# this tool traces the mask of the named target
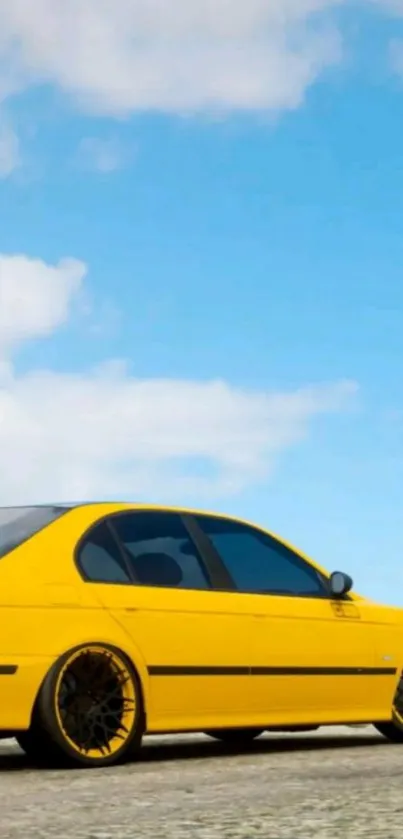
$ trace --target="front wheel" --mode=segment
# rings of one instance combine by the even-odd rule
[[[375,724],[375,727],[385,738],[394,743],[403,743],[403,725],[395,719],[391,722],[387,723],[379,723]]]
[[[392,711],[392,718],[390,722],[382,722],[373,724],[375,727],[381,734],[392,742],[397,743],[403,743],[403,678],[401,678],[398,685],[394,699]]]
[[[76,648],[67,653],[53,666],[45,680],[38,697],[30,730],[18,735],[18,743],[32,760],[42,763],[60,763],[80,767],[96,767],[109,766],[122,761],[139,746],[144,729],[140,687],[134,669],[124,654],[111,646],[99,644],[91,644]]]
[[[248,728],[244,728],[242,729],[223,729],[211,730],[204,732],[210,737],[225,743],[226,744],[236,746],[246,746],[255,740],[264,732],[264,729]]]

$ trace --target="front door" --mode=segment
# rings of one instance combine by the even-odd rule
[[[197,522],[219,554],[244,600],[253,621],[253,633],[251,647],[251,709],[254,722],[278,725],[372,720],[383,717],[395,677],[389,668],[376,655],[374,628],[359,600],[334,601],[330,598],[325,576],[301,556],[264,531],[246,524],[224,518],[199,516]]]
[[[242,598],[216,589],[225,587],[225,572],[204,558],[192,540],[186,526],[186,518],[176,513],[141,510],[122,513],[97,524],[87,537],[80,550],[79,565],[88,583],[94,582],[94,592],[132,639],[142,656],[148,670],[151,705],[148,709],[148,730],[191,729],[245,725],[251,702],[249,670],[252,631],[250,614]]]

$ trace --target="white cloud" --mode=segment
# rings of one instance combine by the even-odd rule
[[[68,319],[70,302],[73,295],[79,289],[86,272],[86,265],[74,259],[65,259],[55,266],[46,265],[42,260],[29,259],[22,255],[0,255],[0,359],[5,357],[17,346],[27,340],[48,335]]]
[[[95,171],[106,175],[120,170],[133,160],[133,152],[127,148],[116,138],[110,138],[104,139],[93,137],[88,137],[83,139],[79,145],[77,156],[77,162],[86,169]]]
[[[307,88],[325,68],[340,58],[340,44],[338,34],[329,21],[329,13],[344,0],[196,0],[48,0],[0,0],[0,98],[31,85],[43,83],[56,84],[79,101],[84,108],[108,114],[124,114],[140,110],[183,111],[222,109],[273,109],[294,108],[300,104]]]
[[[36,370],[17,376],[12,364],[12,355],[23,342],[36,337],[48,335],[67,320],[74,297],[79,291],[86,268],[82,263],[70,259],[53,266],[22,256],[2,256],[0,260],[0,341],[4,352],[0,369],[0,503],[99,497],[194,498],[230,495],[267,476],[280,453],[300,440],[309,430],[310,423],[317,415],[344,410],[356,388],[349,382],[282,393],[248,391],[221,381],[144,380],[132,378],[124,363],[111,362],[95,370],[70,375]]]
[[[0,179],[9,177],[20,165],[20,147],[19,140],[16,134],[9,124],[5,122],[0,111]]]
[[[174,113],[279,110],[297,108],[303,100],[307,90],[326,69],[342,58],[342,38],[333,13],[338,7],[347,6],[348,0],[191,0],[28,0],[0,0],[0,103],[31,86],[46,84],[57,86],[88,112],[116,116],[151,110]],[[402,15],[403,0],[364,0],[363,6],[377,6],[386,13]]]

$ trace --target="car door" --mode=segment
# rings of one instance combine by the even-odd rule
[[[372,622],[366,618],[367,612],[361,609],[359,600],[336,601],[331,599],[325,576],[298,554],[264,531],[244,523],[219,517],[197,516],[197,522],[221,557],[237,588],[248,605],[253,633],[251,638],[252,710],[254,721],[278,725],[352,721],[377,718],[377,714],[384,714],[394,676],[376,655]]]
[[[107,607],[138,648],[148,669],[151,706],[148,710],[148,723],[151,730],[202,728],[244,724],[250,707],[250,680],[249,671],[251,630],[250,617],[244,603],[221,590],[232,586],[227,573],[219,560],[207,551],[203,556],[202,536],[196,544],[191,537],[186,518],[173,512],[139,510],[120,514],[98,523],[87,535],[78,550],[78,565],[87,583],[93,587],[100,602]]]

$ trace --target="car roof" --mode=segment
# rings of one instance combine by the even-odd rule
[[[98,499],[99,500],[67,501],[19,505],[0,505],[0,509],[15,509],[28,510],[52,508],[67,512],[86,507],[103,507],[106,515],[111,511],[107,508],[112,508],[112,512],[125,512],[134,507],[151,511],[159,512],[163,511],[193,516],[211,516],[217,519],[223,519],[256,528],[276,539],[286,547],[314,566],[323,576],[328,576],[327,571],[309,556],[276,533],[263,527],[248,519],[244,519],[238,515],[192,507],[134,500]]]
[[[145,502],[137,502],[114,500],[110,500],[89,500],[85,501],[63,502],[65,501],[57,502],[53,501],[37,503],[15,504],[0,505],[0,509],[22,509],[20,510],[29,509],[45,509],[50,507],[68,510],[86,506],[92,506],[114,504],[139,504]]]

